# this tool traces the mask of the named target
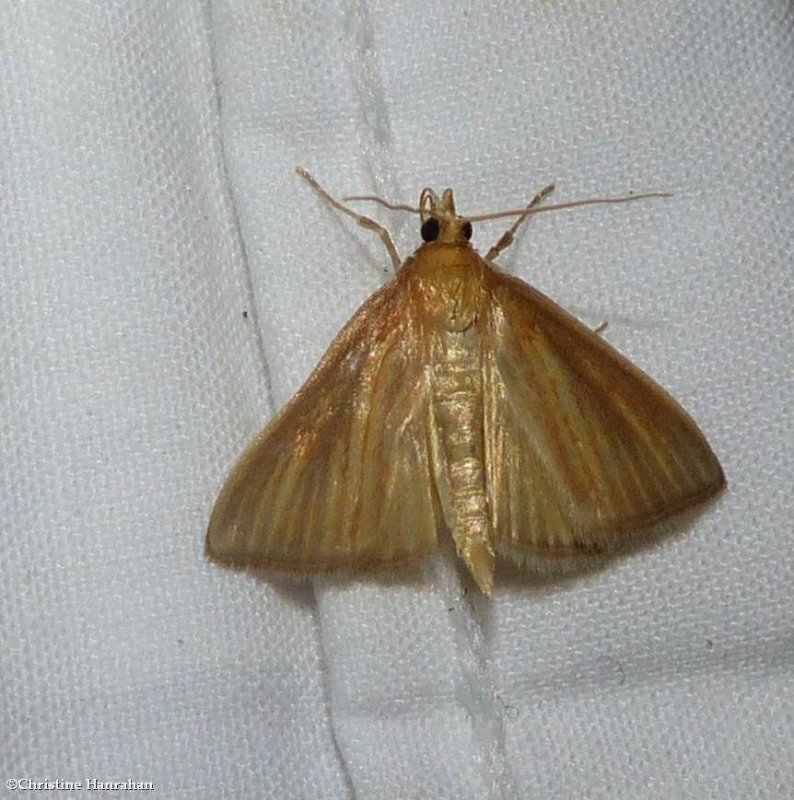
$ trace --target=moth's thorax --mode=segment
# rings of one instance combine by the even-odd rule
[[[423,244],[405,263],[401,271],[413,284],[418,294],[418,300],[426,318],[448,331],[462,331],[468,329],[478,317],[483,271],[483,260],[469,244],[449,244],[441,242]]]

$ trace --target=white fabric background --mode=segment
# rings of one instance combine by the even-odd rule
[[[0,5],[0,248],[2,255],[0,408],[2,545],[0,549],[0,797],[12,797],[6,778],[153,780],[157,798],[442,799],[446,798],[785,798],[794,795],[794,639],[791,426],[791,276],[794,205],[794,38],[789,0],[545,1],[503,4],[340,1],[335,3],[42,1]],[[609,319],[608,338],[681,400],[703,427],[725,467],[730,491],[685,534],[564,584],[502,581],[492,602],[475,595],[448,551],[418,570],[415,581],[321,581],[296,586],[215,568],[203,559],[203,533],[214,496],[243,445],[302,382],[337,330],[384,277],[387,257],[378,240],[323,207],[292,172],[299,162],[335,193],[373,192],[414,203],[422,186],[454,186],[460,210],[476,212],[520,205],[547,182],[557,181],[556,200],[648,190],[672,190],[675,199],[538,216],[501,263],[594,325]],[[416,220],[385,213],[404,254],[417,245]],[[503,227],[479,225],[474,241],[486,249]]]

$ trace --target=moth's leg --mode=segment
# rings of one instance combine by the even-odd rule
[[[595,328],[594,327],[593,332],[599,335],[600,335],[607,329],[608,325],[608,321],[605,321],[599,325]]]
[[[320,196],[326,202],[335,209],[344,213],[353,218],[361,227],[374,232],[379,236],[386,248],[391,258],[395,272],[400,268],[401,260],[394,244],[387,230],[372,219],[362,215],[343,205],[322,188],[309,172],[301,167],[296,167],[296,173],[305,180]]]
[[[492,260],[513,243],[515,234],[518,229],[527,218],[533,209],[542,202],[544,198],[554,190],[554,185],[552,184],[538,192],[515,222],[490,249],[485,257],[488,261]]]

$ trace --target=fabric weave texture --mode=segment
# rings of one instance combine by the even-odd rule
[[[788,798],[794,795],[794,530],[791,524],[792,261],[794,256],[794,29],[789,0],[501,3],[330,2],[322,4],[235,0],[154,3],[78,0],[0,5],[0,250],[2,254],[0,546],[0,797],[20,796],[6,780],[151,780],[151,796],[173,799],[439,800]],[[593,326],[609,321],[605,337],[679,399],[700,424],[723,463],[730,489],[681,535],[572,581],[501,580],[491,602],[477,595],[447,545],[408,580],[319,580],[297,584],[216,568],[203,558],[204,530],[215,495],[241,449],[301,384],[343,323],[387,277],[388,257],[378,239],[322,205],[293,172],[303,164],[335,195],[371,193],[414,204],[423,186],[454,187],[463,214],[517,207],[553,181],[556,201],[656,190],[675,194],[668,200],[539,215],[499,262]],[[368,208],[391,229],[405,256],[420,243],[415,217]],[[498,222],[477,225],[473,241],[484,253],[506,226]]]

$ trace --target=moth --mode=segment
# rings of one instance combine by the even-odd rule
[[[593,331],[529,285],[499,270],[494,260],[512,241],[517,228],[534,212],[602,202],[621,202],[649,195],[537,207],[553,187],[546,188],[521,210],[470,216],[458,216],[452,191],[422,190],[418,208],[391,204],[378,198],[356,197],[420,215],[422,245],[402,262],[387,230],[331,197],[304,169],[298,172],[327,203],[381,237],[395,266],[395,277],[370,297],[343,328],[302,388],[244,452],[217,498],[205,543],[209,557],[219,563],[308,574],[393,568],[431,554],[441,533],[450,532],[458,553],[483,593],[491,595],[497,555],[521,565],[560,564],[615,551],[633,534],[716,496],[726,483],[721,466],[698,426],[673,398]],[[518,219],[483,257],[471,246],[472,222],[509,215]]]

